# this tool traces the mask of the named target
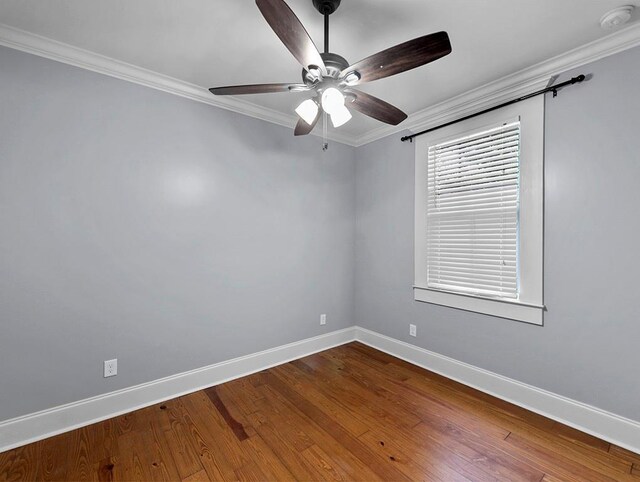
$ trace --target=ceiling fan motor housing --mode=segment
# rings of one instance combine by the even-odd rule
[[[323,15],[331,15],[339,7],[341,0],[313,0],[313,3],[316,9]]]
[[[324,62],[327,72],[327,76],[336,79],[338,78],[340,73],[349,66],[348,61],[340,55],[332,53],[320,53],[321,56]],[[314,75],[310,73],[305,69],[302,70],[302,80],[308,85],[313,84],[315,79]]]

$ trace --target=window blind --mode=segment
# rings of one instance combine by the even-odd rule
[[[520,121],[516,121],[429,147],[427,173],[427,269],[428,287],[476,295],[518,299],[518,250]]]

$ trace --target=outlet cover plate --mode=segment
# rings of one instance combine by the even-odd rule
[[[326,325],[326,321],[327,315],[325,314],[321,314],[320,317],[320,325]]]
[[[110,377],[117,375],[117,359],[114,359],[110,360],[104,361],[104,376],[105,378]]]
[[[416,337],[417,335],[417,330],[416,325],[412,324],[409,325],[410,331],[410,336]]]

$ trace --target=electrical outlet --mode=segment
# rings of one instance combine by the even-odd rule
[[[104,377],[111,377],[117,375],[117,359],[114,359],[110,360],[104,361]]]
[[[416,325],[412,324],[409,325],[410,331],[410,336],[416,337],[417,335],[417,330]]]
[[[326,325],[326,321],[327,315],[325,314],[321,314],[320,317],[320,325]]]

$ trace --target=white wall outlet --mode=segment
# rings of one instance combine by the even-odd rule
[[[104,377],[111,377],[117,375],[117,359],[114,359],[110,360],[104,361]]]
[[[320,317],[320,325],[326,325],[327,314],[321,314]]]
[[[410,336],[416,337],[417,335],[417,330],[416,325],[412,324],[409,325],[409,330]]]

